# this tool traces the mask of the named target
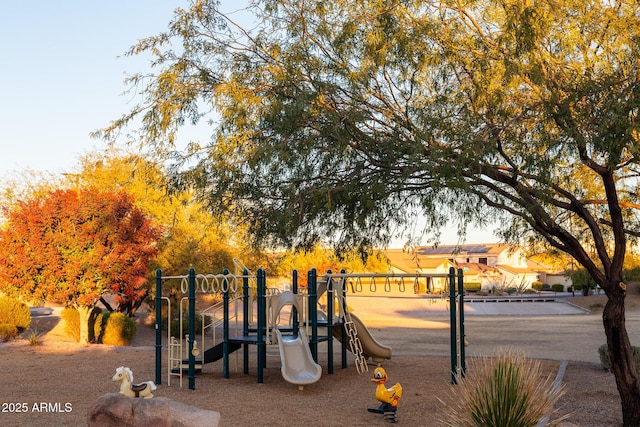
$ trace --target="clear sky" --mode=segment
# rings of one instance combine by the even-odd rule
[[[145,70],[148,59],[124,57],[124,52],[139,39],[156,34],[167,28],[174,8],[186,5],[184,0],[120,0],[98,1],[74,0],[37,0],[33,2],[4,2],[0,18],[0,45],[3,59],[0,72],[0,145],[2,152],[0,159],[0,175],[12,170],[31,169],[62,173],[76,165],[80,155],[90,151],[95,147],[103,147],[103,143],[88,137],[91,131],[104,127],[131,107],[131,97],[122,94],[126,88],[123,81],[127,75]]]
[[[167,28],[176,7],[187,7],[186,0],[118,0],[100,1],[78,0],[37,0],[28,2],[3,2],[0,18],[0,50],[2,57],[0,72],[0,176],[25,169],[62,173],[74,170],[81,155],[103,147],[105,143],[90,138],[89,133],[105,126],[131,108],[133,103],[131,96],[122,94],[127,89],[123,82],[126,76],[148,69],[148,57],[125,57],[124,53],[141,38],[158,34]],[[496,241],[491,232],[474,230],[467,240],[474,243]],[[244,0],[223,0],[221,8],[226,11],[237,10]],[[443,243],[456,243],[455,232],[450,232]]]

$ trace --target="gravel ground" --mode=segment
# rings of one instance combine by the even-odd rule
[[[140,323],[135,345],[125,348],[98,345],[80,346],[63,338],[57,316],[35,317],[33,323],[43,335],[43,346],[31,346],[23,339],[0,345],[0,426],[77,426],[86,424],[86,410],[98,395],[118,391],[118,386],[109,380],[119,365],[132,367],[138,381],[154,379],[154,330]],[[375,388],[370,381],[374,367],[362,374],[357,373],[349,356],[349,366],[342,370],[337,356],[334,375],[327,374],[326,353],[320,348],[320,363],[324,369],[320,381],[299,391],[297,387],[284,381],[279,371],[280,359],[275,346],[269,349],[264,384],[256,384],[255,356],[250,356],[251,374],[232,373],[230,379],[222,379],[220,362],[205,366],[204,373],[196,378],[196,390],[179,387],[175,380],[169,387],[165,378],[155,394],[222,413],[222,426],[356,426],[387,425],[379,417],[366,411],[366,407],[377,406],[374,396]],[[468,357],[492,355],[498,347],[519,347],[530,357],[543,360],[547,376],[555,377],[562,361],[568,362],[563,382],[566,392],[557,406],[553,421],[565,416],[562,426],[621,426],[621,410],[613,376],[600,368],[596,348],[605,341],[601,320],[601,296],[572,301],[592,309],[591,314],[564,316],[469,316],[465,322]],[[394,357],[384,364],[392,383],[401,382],[405,392],[398,411],[399,423],[412,426],[438,426],[437,420],[446,415],[457,387],[450,384],[448,316],[411,306],[411,301],[379,301],[375,305],[370,302],[354,309],[376,339],[394,349]],[[635,299],[629,301],[628,327],[633,343],[640,341],[640,317]]]

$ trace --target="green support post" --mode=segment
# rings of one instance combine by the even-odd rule
[[[295,306],[292,308],[293,330],[297,337],[300,324],[299,320],[299,316],[304,313],[299,313]],[[292,270],[292,279],[291,292],[297,295],[298,293],[298,274],[297,270]]]
[[[258,268],[257,275],[257,318],[257,356],[258,360],[257,375],[257,383],[263,383],[263,369],[265,368],[266,356],[266,345],[265,341],[266,333],[266,275],[264,270]]]
[[[327,278],[326,290],[327,304],[327,342],[328,364],[328,374],[334,374],[333,357],[333,349],[334,307],[334,287],[330,278]],[[346,272],[342,269],[341,273],[343,274]]]
[[[451,384],[457,384],[457,323],[456,300],[456,276],[454,267],[450,267],[448,276],[449,286],[450,308],[450,328],[451,372]]]
[[[223,282],[223,319],[225,319],[223,326],[223,378],[229,378],[229,319],[229,298],[230,300],[229,291],[228,280],[226,276],[228,275],[228,269],[224,269],[223,272],[224,277]]]
[[[458,269],[458,285],[459,305],[458,309],[459,313],[458,315],[459,321],[459,340],[460,348],[459,352],[460,364],[459,364],[461,376],[464,378],[466,371],[465,348],[465,339],[464,316],[464,294],[463,271],[462,269]]]
[[[318,361],[318,342],[317,319],[317,273],[314,267],[308,274],[308,303],[309,321],[311,324],[311,332],[310,348],[313,360],[317,363]]]

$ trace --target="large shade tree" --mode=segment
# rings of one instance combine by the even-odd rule
[[[92,188],[77,190],[55,190],[44,196],[22,201],[5,213],[7,219],[0,231],[0,291],[34,301],[51,301],[75,307],[80,312],[80,340],[85,343],[89,341],[88,323],[91,310],[104,294],[114,294],[118,305],[134,305],[146,296],[147,273],[150,260],[157,253],[156,242],[160,237],[159,230],[153,227],[149,219],[133,203],[131,196],[123,192],[103,191]]]
[[[640,389],[625,325],[625,285],[621,270],[625,254],[638,235],[638,212],[640,5],[637,1],[595,0],[449,0],[331,1],[255,0],[247,10],[253,14],[243,29],[238,15],[223,15],[214,0],[191,0],[189,9],[178,9],[166,33],[140,41],[129,53],[147,52],[153,56],[158,74],[134,77],[131,82],[144,93],[140,104],[104,131],[108,137],[140,117],[141,138],[160,153],[173,151],[177,132],[185,122],[197,123],[208,114],[214,129],[212,140],[187,146],[177,181],[191,180],[202,189],[213,209],[232,209],[251,224],[257,238],[264,242],[304,245],[323,237],[338,243],[383,244],[397,224],[407,223],[417,211],[426,215],[429,226],[439,226],[447,217],[469,222],[501,218],[505,238],[532,243],[540,241],[573,257],[607,293],[603,322],[626,425],[640,425]]]

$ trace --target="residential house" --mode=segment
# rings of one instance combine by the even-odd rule
[[[473,288],[489,291],[499,289],[517,288],[520,292],[531,287],[532,283],[536,281],[546,282],[547,277],[554,277],[554,280],[560,280],[555,276],[551,276],[552,268],[528,259],[521,248],[503,244],[469,244],[467,245],[443,245],[435,247],[429,246],[418,247],[411,251],[400,249],[390,249],[385,252],[391,266],[392,271],[398,273],[417,273],[444,274],[448,273],[450,267],[463,269],[464,279],[467,289]],[[434,279],[427,289],[432,292],[438,292],[446,289],[446,281]],[[557,281],[553,283],[564,283]]]

